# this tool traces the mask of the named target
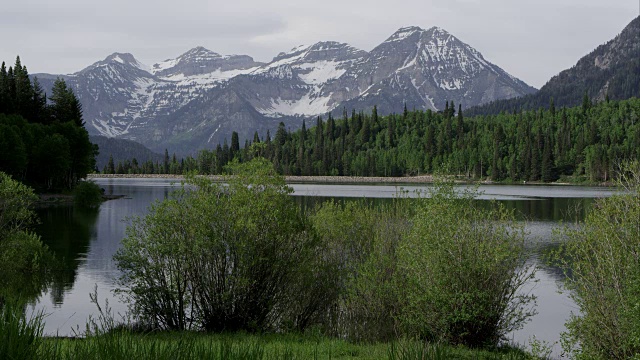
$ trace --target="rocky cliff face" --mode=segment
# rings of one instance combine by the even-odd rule
[[[175,59],[166,60],[148,67],[140,63],[130,54],[114,54],[74,74],[62,76],[74,89],[83,105],[85,119],[89,133],[136,140],[157,151],[167,149],[187,154],[203,147],[210,148],[229,137],[232,131],[237,131],[242,141],[257,131],[262,135],[282,121],[293,129],[301,125],[302,119],[334,111],[341,113],[343,108],[369,111],[376,104],[380,114],[402,111],[405,102],[409,108],[438,110],[443,108],[446,101],[453,101],[466,107],[531,93],[535,90],[484,59],[480,53],[444,30],[436,27],[426,30],[416,27],[401,28],[369,53],[346,44],[335,42],[322,42],[309,46],[301,46],[280,54],[267,64],[257,62],[245,55],[224,56],[198,46]],[[50,88],[56,75],[37,74],[44,88]]]

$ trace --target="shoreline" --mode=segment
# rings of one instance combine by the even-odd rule
[[[374,177],[352,176],[285,176],[285,183],[290,184],[323,183],[332,184],[434,184],[434,175],[420,175],[418,176],[394,177]],[[461,184],[498,185],[504,185],[537,186],[541,185],[554,186],[583,186],[606,187],[615,187],[615,184],[609,183],[596,183],[598,184],[586,183],[556,182],[547,183],[539,182],[519,182],[515,183],[497,182],[489,180],[478,180],[458,178],[452,176],[454,182]],[[161,174],[88,174],[86,179],[151,179],[168,179],[183,180],[185,175]],[[214,181],[224,181],[225,176],[221,175],[197,175],[204,176]]]
[[[362,183],[416,183],[427,184],[435,182],[432,175],[421,175],[423,176],[401,177],[368,177],[346,176],[285,176],[286,183],[342,183],[340,184],[351,183],[355,184]],[[88,174],[86,179],[109,178],[136,179],[138,178],[145,179],[172,179],[181,180],[185,178],[183,175],[163,174]],[[226,176],[218,175],[203,175],[213,181],[223,181]]]
[[[63,206],[72,205],[74,201],[73,195],[69,194],[54,194],[38,194],[38,200],[33,204],[37,208],[44,208],[52,206]],[[103,201],[113,200],[123,198],[126,196],[122,195],[104,195],[103,193],[102,197]]]

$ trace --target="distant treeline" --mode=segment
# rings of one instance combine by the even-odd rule
[[[202,150],[195,158],[189,157],[179,160],[165,152],[164,162],[139,164],[135,159],[116,166],[112,163],[103,170],[108,173],[162,173],[181,174],[192,170],[202,174],[220,174],[233,158],[243,163],[260,155],[271,160],[281,174],[289,175],[403,176],[437,172],[464,176],[468,178],[490,178],[496,181],[554,181],[563,176],[583,177],[590,181],[607,181],[615,176],[618,161],[638,158],[640,150],[640,99],[594,103],[587,100],[580,107],[532,111],[492,116],[465,117],[460,108],[456,113],[454,104],[449,104],[443,112],[421,111],[406,111],[402,114],[378,116],[375,107],[371,114],[352,112],[350,117],[345,113],[342,119],[329,118],[325,121],[319,117],[314,127],[307,129],[304,123],[302,129],[291,132],[281,123],[274,137],[267,133],[266,138],[260,139],[257,134],[241,148],[237,133],[233,133],[230,144],[226,141],[212,150]]]
[[[48,100],[36,77],[32,82],[25,67],[17,56],[15,65],[7,69],[4,61],[0,67],[0,170],[25,183],[41,191],[52,191],[72,188],[80,178],[84,178],[86,174],[94,170],[97,147],[90,142],[82,117],[82,106],[69,86],[61,79],[56,80],[51,95]]]

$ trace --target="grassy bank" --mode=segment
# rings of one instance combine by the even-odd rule
[[[394,343],[354,344],[342,340],[306,335],[262,335],[240,334],[214,335],[184,332],[177,332],[142,335],[121,332],[81,339],[53,338],[46,338],[40,346],[37,358],[44,359],[74,359],[83,358],[116,360],[121,359],[249,359],[399,359],[528,359],[533,358],[517,349],[505,349],[492,352],[484,350],[472,350],[462,347],[453,347],[441,345],[427,345],[413,341],[403,341]]]

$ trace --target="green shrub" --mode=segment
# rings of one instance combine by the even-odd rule
[[[579,310],[579,314],[574,314],[567,323],[567,332],[563,338],[563,348],[580,359],[625,359],[640,355],[640,256],[640,195],[640,174],[637,163],[632,174],[633,181],[627,184],[627,192],[608,198],[598,199],[581,226],[576,229],[566,230],[563,234],[567,240],[557,255],[567,276],[565,284],[570,291],[569,295],[575,302]]]
[[[0,171],[0,309],[6,301],[22,303],[33,299],[39,295],[44,288],[48,278],[53,256],[41,242],[40,237],[30,231],[30,227],[35,223],[37,219],[31,205],[38,199],[32,189],[13,179]]]
[[[204,178],[189,178],[189,186],[175,192],[172,198],[152,206],[147,216],[134,220],[115,258],[118,267],[122,272],[123,293],[130,301],[134,315],[160,329],[202,329],[210,331],[266,331],[276,329],[292,322],[290,315],[296,282],[314,254],[315,240],[300,209],[289,195],[292,190],[284,183],[284,178],[276,174],[272,165],[263,159],[255,159],[249,163],[232,167],[233,176],[227,178],[228,186],[212,182]]]
[[[333,301],[337,310],[330,322],[333,326],[330,330],[333,334],[357,341],[387,341],[394,338],[397,334],[396,318],[398,309],[398,293],[395,282],[397,264],[395,255],[397,247],[409,229],[408,216],[408,204],[405,199],[395,199],[392,204],[383,206],[374,206],[363,201],[349,202],[342,206],[333,202],[324,203],[312,217],[314,228],[327,250],[321,258],[324,264],[332,264],[332,275],[334,294]]]
[[[514,222],[513,214],[498,205],[494,210],[479,207],[473,199],[478,195],[475,191],[456,192],[452,184],[437,184],[429,197],[416,203],[415,215],[412,219],[413,227],[408,237],[400,245],[398,251],[399,272],[398,289],[402,290],[402,306],[400,320],[406,332],[430,341],[464,345],[474,347],[496,346],[510,332],[521,327],[533,313],[534,297],[520,292],[521,286],[533,277],[533,271],[525,265],[524,228]]]
[[[74,204],[77,206],[87,208],[94,208],[99,207],[103,200],[103,191],[95,182],[91,181],[82,181],[77,184],[74,190],[73,195]]]

